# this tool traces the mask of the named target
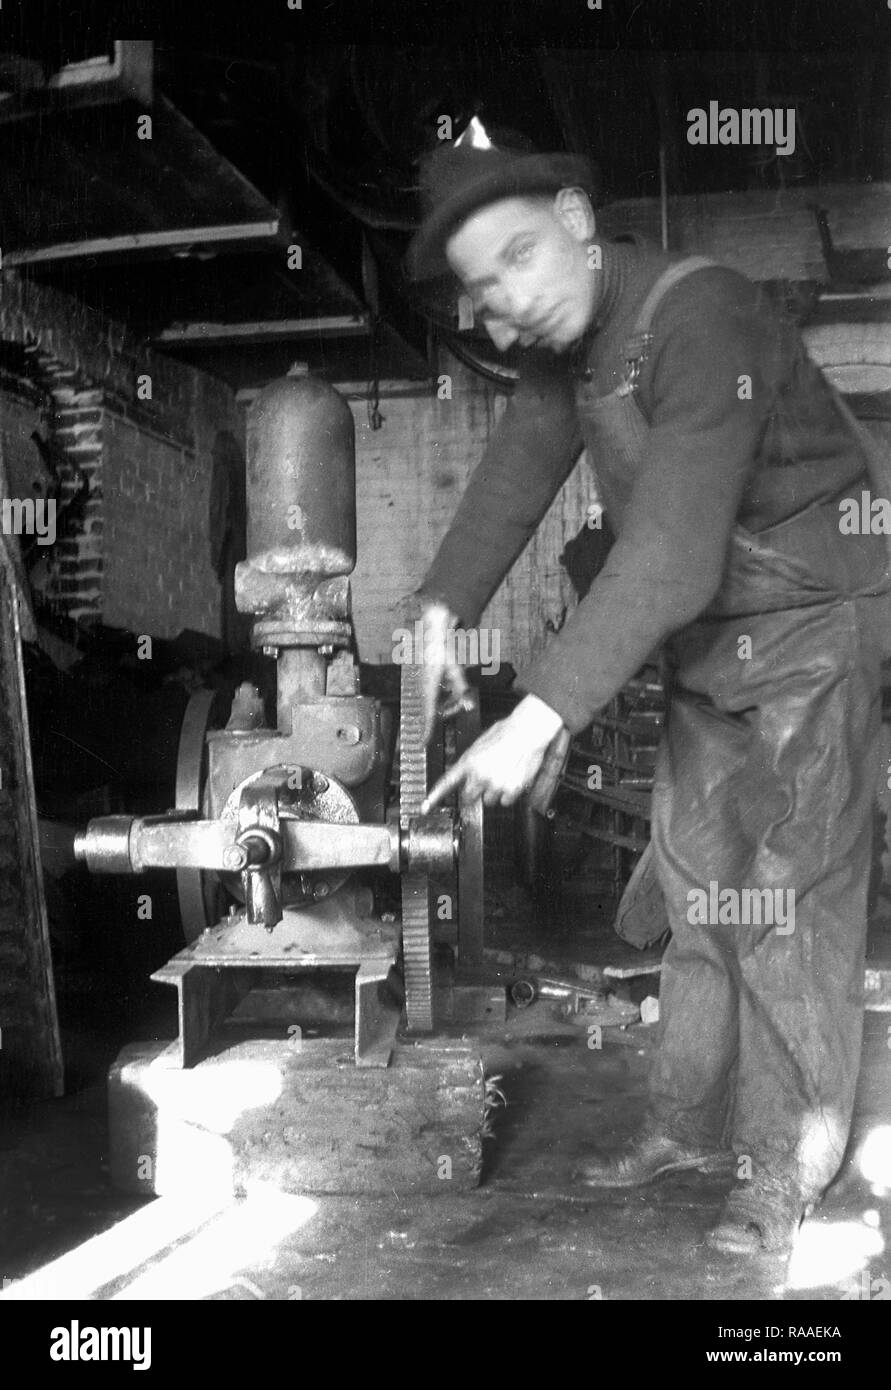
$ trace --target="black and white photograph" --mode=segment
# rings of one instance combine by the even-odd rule
[[[585,1325],[623,1336],[620,1360],[664,1371],[655,1328],[674,1327],[676,1370],[728,1363],[853,1366],[866,1345],[881,1365],[880,1303],[891,1300],[891,4],[766,7],[586,0],[560,5],[341,4],[291,0],[182,13],[2,2],[0,9],[0,1330],[40,1314],[42,1331],[18,1339],[24,1367],[118,1361],[124,1370],[172,1370],[195,1303],[266,1303],[244,1328],[306,1333],[306,1310],[270,1312],[273,1303],[607,1302]],[[243,1321],[205,1312],[224,1339]]]

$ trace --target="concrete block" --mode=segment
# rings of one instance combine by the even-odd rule
[[[124,1048],[109,1072],[109,1116],[111,1171],[116,1187],[145,1195],[181,1195],[213,1184],[224,1194],[241,1195],[257,1180],[291,1193],[331,1194],[436,1193],[475,1188],[479,1181],[486,1086],[481,1059],[472,1044],[434,1040],[397,1046],[389,1068],[356,1068],[348,1040],[298,1040],[265,1039],[218,1044],[220,1049],[189,1070],[176,1067],[174,1046],[163,1042],[138,1043]]]

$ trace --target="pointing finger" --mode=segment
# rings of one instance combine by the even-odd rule
[[[467,767],[462,758],[440,778],[428,794],[421,807],[422,814],[426,814],[435,806],[442,802],[452,791],[463,783],[467,774]]]

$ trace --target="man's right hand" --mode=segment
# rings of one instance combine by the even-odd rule
[[[422,650],[415,654],[422,667],[422,680],[424,700],[424,731],[425,743],[430,740],[441,695],[445,690],[447,706],[459,702],[469,689],[463,670],[453,659],[454,651],[448,637],[458,621],[445,604],[436,603],[425,606],[421,616]]]

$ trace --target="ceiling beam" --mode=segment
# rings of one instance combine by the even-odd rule
[[[46,88],[59,90],[75,88],[113,88],[125,95],[131,95],[150,107],[153,99],[153,57],[154,43],[150,40],[114,40],[114,58],[110,63],[106,54],[65,65],[47,81]]]
[[[383,379],[377,382],[379,399],[410,397],[429,397],[435,393],[436,388],[434,380],[428,377],[423,379],[413,378]],[[330,382],[342,396],[352,400],[368,400],[371,389],[368,381],[342,381],[332,377]],[[236,393],[236,401],[239,405],[250,407],[264,388],[257,386],[241,388]]]
[[[160,344],[222,344],[234,342],[260,342],[299,337],[343,337],[366,336],[369,331],[369,316],[364,314],[230,323],[197,322],[172,325],[154,336],[153,342]]]
[[[152,251],[258,240],[267,241],[277,235],[279,225],[277,220],[193,228],[185,228],[92,239],[6,253],[3,259],[4,266],[12,267],[124,253]]]

